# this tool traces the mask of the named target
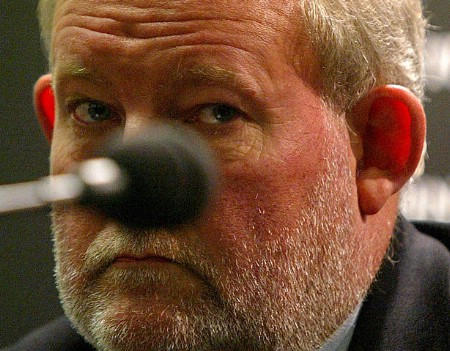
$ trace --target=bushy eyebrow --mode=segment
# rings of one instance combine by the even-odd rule
[[[175,69],[168,77],[168,81],[171,83],[176,83],[176,81],[184,81],[208,83],[208,82],[217,83],[226,83],[229,85],[236,85],[238,75],[230,70],[216,65],[197,64],[185,69]],[[110,82],[105,78],[83,65],[76,62],[64,62],[57,67],[55,74],[54,84],[57,84],[66,79],[76,78],[85,80],[102,85],[110,85]]]
[[[213,64],[195,63],[192,65],[184,66],[177,70],[175,70],[169,74],[167,85],[170,87],[176,87],[183,83],[187,86],[222,87],[238,91],[246,100],[250,101],[252,100],[262,105],[264,100],[261,88],[254,76],[246,74],[237,70],[232,70],[221,65]]]
[[[181,64],[173,69],[167,76],[165,86],[169,89],[175,89],[181,86],[219,86],[237,90],[245,97],[263,106],[265,102],[260,87],[254,77],[246,75],[240,72],[232,70],[216,64],[194,63],[185,65]],[[55,68],[53,86],[58,86],[62,83],[66,83],[75,80],[84,80],[101,88],[112,89],[113,85],[112,81],[94,68],[92,69],[76,61],[66,61],[61,63]]]
[[[69,62],[64,62],[57,66],[54,75],[54,81],[51,83],[55,86],[59,85],[62,81],[74,79],[80,79],[84,80],[104,86],[104,85],[111,86],[111,83],[105,78],[96,73],[96,72],[89,69],[85,66],[77,62],[73,61],[67,61]]]
[[[235,85],[237,78],[237,74],[227,69],[223,68],[219,66],[211,65],[198,64],[183,70],[177,71],[172,79],[177,80],[189,81],[206,83],[209,82],[223,83],[227,83],[231,85]]]

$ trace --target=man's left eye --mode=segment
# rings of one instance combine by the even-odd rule
[[[207,124],[223,124],[231,121],[242,114],[239,110],[231,106],[224,104],[212,104],[203,107],[200,109],[196,117],[197,121]]]
[[[115,116],[113,109],[107,105],[101,102],[97,101],[84,101],[73,104],[71,108],[71,113],[73,117],[80,122],[86,124],[91,124],[113,119]]]

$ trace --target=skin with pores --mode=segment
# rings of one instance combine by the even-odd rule
[[[53,175],[65,172],[77,162],[90,157],[97,144],[111,132],[120,130],[124,139],[131,138],[146,126],[171,120],[196,130],[207,140],[218,160],[221,176],[220,189],[212,204],[196,222],[173,231],[137,231],[122,227],[92,211],[72,206],[56,206],[53,213],[57,282],[65,312],[83,336],[99,350],[312,350],[320,347],[357,306],[367,292],[388,247],[396,216],[396,196],[389,197],[378,209],[378,198],[358,180],[361,151],[347,127],[346,116],[337,114],[323,102],[319,89],[321,83],[317,59],[298,23],[296,7],[289,2],[235,1],[121,1],[64,0],[56,8],[52,48],[53,66],[51,79],[55,93],[57,117],[51,144],[51,167]],[[126,261],[121,256],[163,256],[171,261]],[[105,120],[90,120],[92,110],[103,113],[105,105],[110,113]],[[223,120],[217,115],[217,105],[233,116]],[[362,209],[368,206],[377,210],[368,218]],[[382,194],[390,185],[377,184]]]

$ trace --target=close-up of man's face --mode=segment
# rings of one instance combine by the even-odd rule
[[[65,312],[80,333],[99,350],[310,350],[320,347],[356,307],[366,292],[388,247],[395,216],[389,216],[372,231],[362,225],[361,202],[357,181],[360,150],[348,125],[347,117],[325,102],[321,93],[322,80],[321,67],[304,28],[295,1],[172,1],[66,0],[58,2],[53,23],[51,83],[55,93],[57,116],[51,143],[51,168],[53,175],[67,172],[77,163],[90,157],[101,142],[112,132],[120,132],[125,142],[149,126],[167,123],[181,124],[197,133],[207,142],[216,158],[220,176],[219,187],[210,205],[194,222],[169,230],[139,230],[127,228],[93,211],[72,205],[56,205],[52,211],[58,288]]]

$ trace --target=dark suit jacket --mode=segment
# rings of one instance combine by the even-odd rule
[[[392,245],[394,252],[393,260],[386,259],[361,308],[349,351],[449,351],[449,299],[450,255],[449,251],[442,242],[448,242],[450,235],[449,225],[438,225],[421,223],[417,226],[429,235],[420,234],[413,225],[400,218],[398,222]],[[2,351],[95,351],[72,329],[66,317],[62,317],[29,335],[15,345]]]

